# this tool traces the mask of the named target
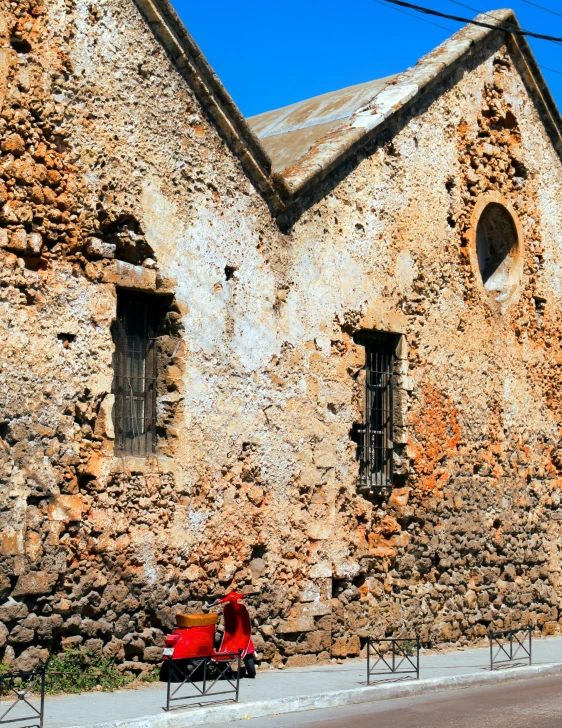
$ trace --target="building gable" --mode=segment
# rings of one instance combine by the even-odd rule
[[[403,113],[433,89],[503,28],[509,25],[519,27],[513,10],[498,10],[486,14],[485,21],[496,27],[492,29],[471,25],[465,27],[421,59],[416,65],[397,75],[328,94],[245,120],[241,113],[187,31],[168,0],[135,0],[136,4],[180,71],[185,75],[215,122],[230,141],[256,186],[266,198],[274,214],[285,212],[309,192],[359,148],[384,130],[392,119]],[[555,148],[562,154],[562,121],[555,103],[528,44],[523,36],[506,34],[506,40]],[[325,118],[317,111],[327,103],[336,105]],[[291,114],[297,118],[296,124],[286,122]]]
[[[303,196],[362,146],[384,131],[390,121],[403,114],[433,90],[464,63],[486,43],[492,42],[494,36],[502,32],[499,28],[509,25],[518,26],[514,13],[509,9],[486,14],[486,20],[498,26],[498,30],[468,25],[424,57],[414,66],[395,76],[319,97],[293,106],[298,107],[309,105],[308,114],[301,114],[299,127],[289,126],[277,132],[275,146],[271,142],[271,117],[276,114],[282,118],[287,116],[286,110],[266,113],[250,119],[250,123],[271,153],[275,171],[290,191],[290,202]],[[558,153],[562,153],[561,119],[559,113],[532,53],[524,37],[506,33],[508,46]],[[362,88],[372,93],[367,101],[364,94],[356,93],[357,103],[337,120],[332,119],[330,125],[320,123],[321,132],[307,144],[303,136],[310,135],[310,127],[315,123],[314,114],[317,107],[325,105],[326,97],[343,96],[353,90]],[[290,163],[280,168],[286,158],[291,158]],[[295,139],[296,133],[301,135],[300,146]]]

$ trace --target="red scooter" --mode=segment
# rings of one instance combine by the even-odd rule
[[[218,605],[223,605],[224,631],[219,649],[215,650],[215,633],[219,617],[217,613],[188,615],[182,614],[176,615],[177,629],[165,639],[161,672],[161,679],[167,681],[171,661],[182,661],[184,666],[188,666],[192,661],[207,657],[216,662],[224,661],[227,654],[236,654],[240,651],[245,664],[247,677],[252,678],[256,677],[255,652],[251,637],[251,623],[248,610],[239,600],[257,593],[247,594],[232,592],[206,607],[211,608]]]

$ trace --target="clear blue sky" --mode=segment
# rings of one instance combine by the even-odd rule
[[[375,0],[260,0],[172,0],[181,18],[245,116],[286,105],[305,98],[395,73],[406,68],[462,26],[456,22],[423,16],[412,17]],[[519,0],[513,0],[510,4],[525,29],[562,37],[562,18]],[[529,40],[539,63],[559,71],[560,75],[547,70],[543,73],[560,108],[562,108],[562,46],[541,40]],[[447,13],[473,18],[476,13],[449,0],[409,0]],[[507,6],[492,0],[463,0],[464,4],[483,11]],[[535,0],[538,4],[562,14],[562,3],[558,0]],[[420,17],[425,17],[443,28],[424,22]]]

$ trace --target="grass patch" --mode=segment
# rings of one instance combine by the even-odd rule
[[[70,650],[60,655],[52,655],[48,663],[46,677],[46,694],[52,694],[61,693],[74,694],[91,691],[97,689],[107,692],[122,688],[132,681],[131,677],[122,674],[117,668],[115,662],[104,657],[99,657],[90,651]]]
[[[151,683],[159,680],[159,670],[157,665],[149,671],[136,676],[121,672],[114,661],[97,655],[91,651],[70,650],[60,655],[52,655],[47,664],[45,683],[45,693],[49,695],[62,694],[77,694],[94,691],[111,692],[125,687],[133,683]],[[34,693],[40,693],[41,687],[41,676],[35,674],[29,679],[18,678],[15,682],[4,681],[2,693],[6,695],[10,694],[10,685],[21,688],[27,687]],[[10,666],[0,662],[0,677],[10,675]]]
[[[417,644],[415,640],[407,640],[401,644],[401,649],[403,654],[408,657],[412,656],[417,653]]]
[[[97,691],[111,692],[125,687],[133,682],[150,683],[158,680],[158,668],[137,676],[121,672],[114,661],[97,655],[91,651],[70,650],[60,655],[52,655],[48,661],[45,682],[45,693],[49,695],[62,694],[79,694],[84,692]],[[2,695],[10,695],[12,687],[27,688],[34,693],[40,693],[41,687],[41,675],[34,674],[29,678],[2,681]],[[0,677],[10,675],[10,666],[4,663],[0,663]]]

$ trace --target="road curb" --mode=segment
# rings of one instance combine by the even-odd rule
[[[95,724],[87,728],[186,728],[214,723],[234,721],[280,714],[338,707],[388,699],[401,698],[452,690],[491,685],[523,680],[551,676],[562,675],[562,663],[506,669],[498,672],[478,673],[413,681],[409,681],[316,694],[242,703],[233,703],[190,709],[159,715],[150,715],[139,718],[120,720]],[[83,724],[74,728],[84,728]]]

